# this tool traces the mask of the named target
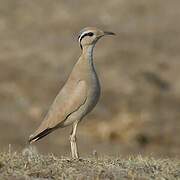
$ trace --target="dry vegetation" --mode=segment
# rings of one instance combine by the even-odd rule
[[[93,157],[83,158],[79,160],[73,160],[66,157],[57,158],[53,154],[44,156],[38,154],[30,148],[31,149],[26,149],[21,153],[7,152],[9,153],[0,153],[0,179],[5,180],[54,180],[62,179],[75,180],[73,179],[80,180],[92,179],[97,180],[113,180],[118,179],[125,180],[146,180],[155,179],[159,180],[162,179],[171,180],[180,179],[180,161],[173,159],[155,159],[151,157],[145,157],[140,156],[134,157],[130,157],[125,159],[120,157],[117,158],[113,157]]]

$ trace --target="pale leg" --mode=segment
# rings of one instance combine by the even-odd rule
[[[77,146],[76,139],[76,131],[78,123],[79,122],[75,122],[73,125],[72,132],[70,136],[70,140],[71,150],[72,158],[74,159],[78,159],[79,157]]]

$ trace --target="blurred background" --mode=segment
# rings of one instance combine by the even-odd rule
[[[180,0],[148,0],[110,0],[97,1],[71,0],[0,0],[0,150],[7,149],[10,143],[15,150],[21,150],[26,147],[29,135],[34,132],[39,125],[56,95],[66,80],[81,52],[77,39],[78,31],[87,26],[96,26],[102,29],[115,32],[118,36],[101,39],[98,43],[95,50],[94,59],[102,87],[102,96],[96,108],[80,123],[78,131],[78,141],[80,153],[85,156],[90,155],[95,150],[100,154],[114,155],[112,156],[139,154],[169,157],[180,157],[180,25],[179,21],[180,15]],[[58,155],[70,155],[69,136],[71,126],[56,131],[35,144],[39,152],[46,154],[51,153]]]

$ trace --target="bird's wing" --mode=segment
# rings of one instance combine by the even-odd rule
[[[85,81],[82,80],[78,82],[74,89],[70,90],[69,91],[64,88],[60,92],[55,99],[51,107],[44,120],[39,127],[35,133],[31,135],[29,141],[32,142],[37,140],[47,135],[48,134],[61,123],[65,120],[74,112],[80,108],[85,102],[87,98],[87,86]]]

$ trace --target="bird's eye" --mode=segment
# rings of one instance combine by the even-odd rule
[[[90,32],[86,35],[91,36],[95,35],[93,34],[95,33]]]

